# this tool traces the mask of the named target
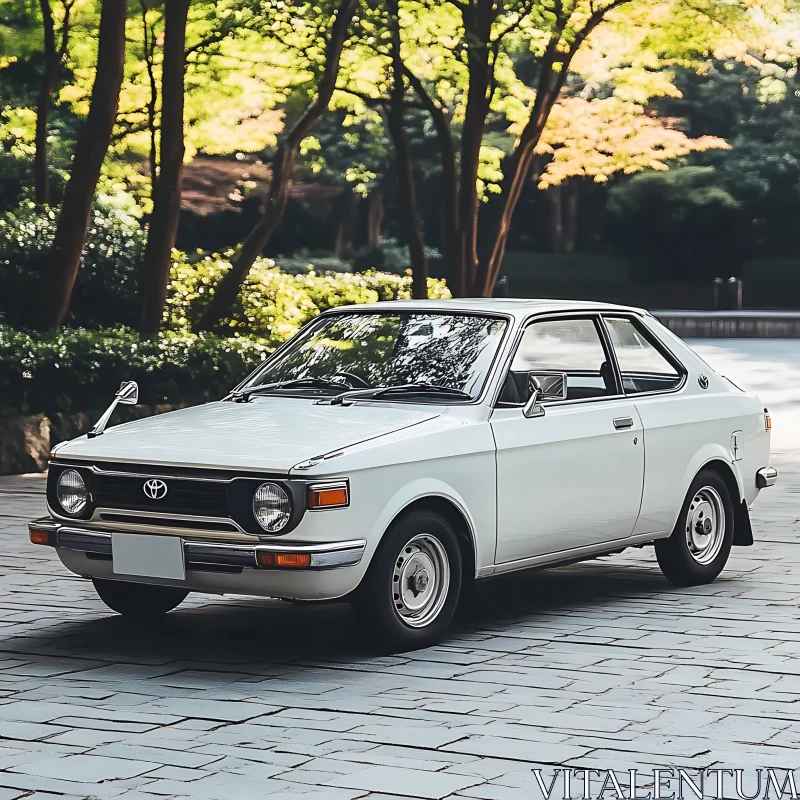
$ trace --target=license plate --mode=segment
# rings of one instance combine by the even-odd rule
[[[114,574],[167,579],[185,580],[185,569],[182,540],[178,537],[147,535],[127,533],[112,533],[112,548],[113,570]]]

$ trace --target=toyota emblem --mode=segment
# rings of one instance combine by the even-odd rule
[[[162,479],[150,479],[145,482],[143,488],[144,493],[149,499],[156,500],[161,500],[167,495],[168,489],[167,485]]]

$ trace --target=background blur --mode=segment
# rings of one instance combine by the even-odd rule
[[[309,318],[334,305],[405,297],[481,295],[572,297],[628,303],[656,310],[680,335],[800,336],[800,235],[800,9],[790,0],[322,0],[308,3],[273,0],[0,0],[0,418],[47,419],[47,441],[78,433],[124,377],[140,381],[146,412],[220,396]],[[29,431],[19,447],[31,451]]]

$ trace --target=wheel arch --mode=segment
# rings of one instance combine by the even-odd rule
[[[698,473],[704,469],[710,469],[717,473],[725,482],[730,494],[734,509],[734,526],[733,545],[748,546],[753,544],[753,535],[747,502],[743,494],[743,488],[741,484],[741,477],[731,464],[719,458],[713,458],[706,462]]]
[[[464,566],[464,578],[475,579],[479,567],[477,534],[474,520],[464,500],[448,485],[438,481],[432,483],[419,481],[411,484],[398,492],[387,506],[386,514],[382,515],[376,526],[376,539],[380,541],[393,524],[404,514],[417,509],[429,509],[443,516],[453,528],[461,543]]]

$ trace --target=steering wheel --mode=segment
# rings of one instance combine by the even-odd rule
[[[334,374],[334,377],[341,376],[347,379],[353,388],[362,388],[366,389],[373,388],[363,378],[349,371],[339,371]]]

